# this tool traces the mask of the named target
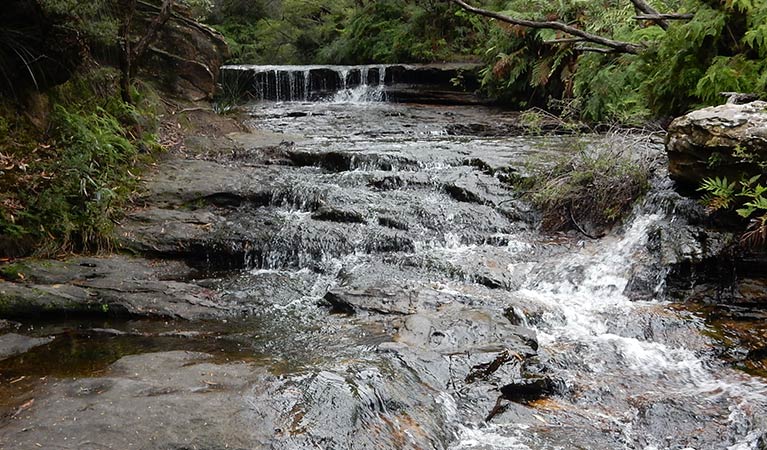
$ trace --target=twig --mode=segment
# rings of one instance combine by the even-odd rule
[[[569,217],[576,229],[585,236],[593,240],[597,240],[600,238],[595,236],[594,236],[584,230],[578,223],[575,219],[572,210],[571,206],[566,207],[567,211],[568,211]]]

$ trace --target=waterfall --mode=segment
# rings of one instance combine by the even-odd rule
[[[222,82],[226,83],[227,73],[232,74],[234,79],[242,79],[243,73],[248,76],[249,83],[245,88],[252,96],[254,100],[263,101],[302,102],[315,101],[356,102],[385,101],[385,95],[387,70],[393,66],[378,65],[372,66],[321,66],[317,65],[303,66],[249,66],[226,66],[221,69],[224,74]]]

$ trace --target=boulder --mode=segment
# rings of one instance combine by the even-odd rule
[[[758,164],[767,161],[767,102],[755,101],[745,104],[728,104],[697,110],[676,119],[670,124],[666,141],[666,147],[669,159],[669,174],[682,190],[695,190],[703,178],[717,176],[726,176],[731,180],[738,180],[744,173],[751,176],[765,172]]]
[[[215,92],[219,76],[219,69],[230,53],[223,36],[213,29],[197,22],[189,17],[188,11],[182,6],[176,5],[170,19],[161,29],[154,43],[150,46],[146,56],[141,65],[144,74],[158,80],[171,92],[183,98],[196,101],[211,98]],[[138,8],[145,26],[153,20],[159,10],[159,1],[139,2]]]

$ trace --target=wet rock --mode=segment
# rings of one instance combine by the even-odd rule
[[[410,228],[408,224],[391,217],[379,217],[378,220],[379,225],[398,230],[406,231]]]
[[[52,341],[54,338],[49,337],[42,338],[30,337],[14,333],[0,334],[0,360],[19,354],[24,353],[35,347],[46,344]]]
[[[365,219],[362,213],[358,211],[335,208],[324,206],[326,207],[321,207],[312,215],[312,219],[346,223],[365,223]]]
[[[239,306],[221,299],[218,293],[190,283],[170,280],[168,275],[175,272],[177,276],[186,275],[190,269],[178,263],[171,263],[162,268],[163,264],[149,260],[119,256],[105,258],[76,258],[65,261],[42,261],[29,263],[26,270],[29,275],[25,281],[0,283],[0,312],[6,317],[18,317],[71,314],[156,317],[194,319],[226,317],[240,312]]]
[[[450,439],[448,428],[449,418],[440,396],[413,371],[407,369],[399,359],[388,353],[377,353],[375,361],[356,358],[336,365],[331,369],[312,369],[299,376],[275,377],[253,387],[251,398],[251,413],[262,429],[274,430],[274,438],[268,447],[281,450],[305,448],[345,448],[356,450],[374,448],[390,450],[446,447]]]
[[[475,352],[479,353],[509,351],[516,353],[522,358],[536,355],[537,341],[534,332],[524,327],[513,326],[504,320],[499,320],[486,312],[453,305],[453,308],[441,308],[440,314],[430,313],[420,313],[407,318],[395,336],[395,341],[417,348],[425,348],[445,354],[470,353]]]
[[[260,447],[259,431],[252,428],[252,418],[245,393],[249,383],[258,377],[252,367],[245,363],[213,364],[207,354],[184,352],[165,352],[124,357],[114,364],[104,376],[74,380],[51,380],[35,395],[35,400],[0,428],[0,441],[13,448],[57,448],[70,445],[85,449],[108,448],[160,448],[171,449],[194,448],[223,448],[242,449]]]
[[[257,205],[264,205],[270,202],[274,188],[270,183],[277,178],[280,169],[271,167],[252,167],[232,166],[214,161],[187,159],[179,159],[163,164],[162,170],[155,174],[145,186],[146,191],[140,200],[155,207],[199,207],[211,203],[215,204],[215,199],[227,199],[229,205],[248,202]]]
[[[556,393],[555,384],[550,378],[542,377],[540,378],[531,378],[521,379],[507,384],[501,387],[500,391],[504,399],[516,402],[528,402]]]
[[[388,283],[380,282],[375,284],[355,287],[333,289],[325,295],[324,300],[338,312],[353,313],[363,311],[368,311],[386,314],[412,314],[425,309],[433,309],[452,300],[451,295],[432,290],[424,287],[412,286],[393,286]]]
[[[7,332],[17,330],[22,326],[19,322],[9,321],[11,320],[0,319],[0,333],[5,332]]]
[[[396,169],[418,168],[418,162],[403,155],[383,153],[355,152],[328,151],[320,152],[295,149],[287,152],[293,164],[300,166],[317,166],[332,172],[340,172],[358,169],[391,171]]]
[[[767,160],[767,102],[758,101],[745,104],[727,104],[694,111],[673,121],[669,127],[666,144],[669,161],[669,175],[684,189],[690,191],[696,190],[703,177],[727,176],[729,180],[737,180],[744,174],[751,176],[762,173],[759,163]]]
[[[504,312],[504,316],[513,324],[516,325],[529,327],[544,324],[566,324],[566,319],[563,312],[555,307],[550,305],[545,305],[533,300],[524,299],[511,299],[512,306],[507,307]]]

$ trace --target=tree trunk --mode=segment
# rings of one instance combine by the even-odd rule
[[[127,103],[132,104],[131,89],[133,80],[140,60],[150,45],[156,38],[160,30],[165,24],[171,16],[174,0],[164,0],[159,12],[152,22],[151,22],[147,31],[135,45],[131,42],[130,32],[136,11],[137,0],[126,0],[126,8],[123,16],[124,18],[120,30],[121,49],[120,62],[121,77],[120,82],[121,98]]]

